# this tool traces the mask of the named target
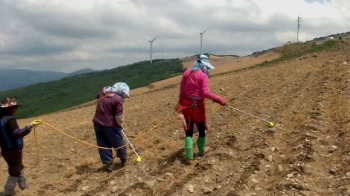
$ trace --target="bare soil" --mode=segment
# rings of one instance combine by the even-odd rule
[[[325,195],[350,195],[350,45],[342,42],[336,50],[318,53],[316,58],[311,56],[301,60],[297,58],[263,67],[248,69],[215,76],[210,79],[211,90],[227,99],[229,105],[268,121],[275,122],[275,128],[269,128],[266,122],[227,107],[222,107],[208,100],[207,105],[207,114],[210,131],[207,137],[212,150],[203,157],[196,156],[193,164],[189,166],[184,164],[184,135],[179,118],[175,115],[165,122],[136,141],[133,140],[153,127],[173,112],[178,97],[179,85],[174,85],[165,89],[136,94],[125,103],[125,131],[142,157],[142,162],[137,164],[135,155],[129,147],[130,164],[123,168],[118,166],[120,160],[116,160],[115,170],[111,173],[102,172],[97,149],[73,140],[45,125],[41,125],[36,129],[39,147],[40,163],[36,168],[27,168],[25,172],[30,182],[30,190],[16,191],[19,196],[30,195],[100,196],[115,195],[128,196],[149,195],[221,195],[226,196],[271,195],[298,195],[302,196]],[[91,120],[94,113],[95,105],[88,106],[38,117],[58,129],[90,143],[96,143]],[[24,160],[26,164],[34,165],[37,157],[33,134],[25,138]],[[0,184],[4,184],[7,177],[7,169],[4,161],[0,161]],[[236,68],[236,59],[232,59],[232,65],[217,66],[227,71]],[[35,118],[19,120],[21,127]],[[256,60],[250,57],[246,62]]]

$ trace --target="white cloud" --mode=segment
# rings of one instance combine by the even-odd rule
[[[199,35],[196,28],[202,31],[212,25],[212,28],[203,35],[203,51],[218,54],[231,54],[246,55],[256,51],[280,45],[295,40],[298,14],[302,19],[300,33],[300,40],[310,39],[321,36],[349,31],[347,22],[350,17],[350,1],[346,0],[204,0],[197,1],[193,0],[75,0],[68,1],[43,0],[25,0],[19,1],[1,0],[0,8],[0,67],[14,67],[38,70],[64,71],[69,72],[83,68],[102,69],[109,68],[149,59],[149,44],[145,36],[152,38],[159,35],[158,39],[153,43],[153,58],[173,58],[191,55],[199,52]]]

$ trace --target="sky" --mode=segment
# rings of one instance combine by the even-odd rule
[[[52,71],[71,72],[81,69],[88,68],[96,70],[109,69],[136,62],[150,59],[150,44],[146,36],[152,39],[159,35],[153,43],[152,59],[159,59],[180,58],[200,53],[200,35],[198,31],[203,31],[211,27],[203,36],[202,53],[223,54],[231,54],[243,56],[259,51],[282,45],[289,41],[295,41],[297,33],[297,17],[301,17],[299,41],[304,41],[323,36],[350,31],[350,0],[344,0],[175,0],[68,0],[64,1],[50,0],[0,0],[0,68],[15,68],[42,71]]]

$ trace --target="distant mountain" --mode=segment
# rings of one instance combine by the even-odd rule
[[[0,92],[28,86],[30,85],[47,82],[54,81],[67,77],[69,77],[82,74],[94,72],[94,70],[88,69],[77,70],[77,71],[70,73],[59,72],[45,71],[35,71],[23,69],[0,68]]]
[[[70,77],[83,74],[94,72],[96,72],[96,70],[94,70],[87,68],[88,69],[84,69],[78,70],[74,72],[70,73],[63,77]]]

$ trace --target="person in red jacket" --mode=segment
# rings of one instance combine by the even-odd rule
[[[38,126],[41,122],[40,120],[36,120],[32,122],[24,128],[22,129],[19,128],[16,118],[14,116],[17,110],[20,105],[17,103],[15,98],[7,98],[2,101],[0,109],[0,141],[1,153],[8,166],[8,170],[9,176],[6,183],[4,192],[5,196],[11,196],[15,194],[15,188],[17,183],[22,190],[27,189],[27,178],[25,177],[23,169],[24,169],[22,161],[23,155],[22,156],[23,142],[23,137],[24,137],[31,132],[32,128]]]
[[[179,98],[179,103],[177,109],[181,117],[182,117],[184,129],[186,133],[185,143],[186,151],[186,161],[189,165],[193,159],[193,139],[192,139],[194,130],[198,130],[199,134],[197,142],[196,141],[199,151],[199,155],[202,156],[211,149],[206,146],[206,130],[208,130],[206,122],[205,104],[204,100],[207,98],[212,100],[218,103],[223,106],[227,105],[225,99],[211,92],[209,86],[209,69],[216,69],[209,63],[209,55],[201,55],[197,59],[193,68],[185,71],[182,78],[181,82]]]

